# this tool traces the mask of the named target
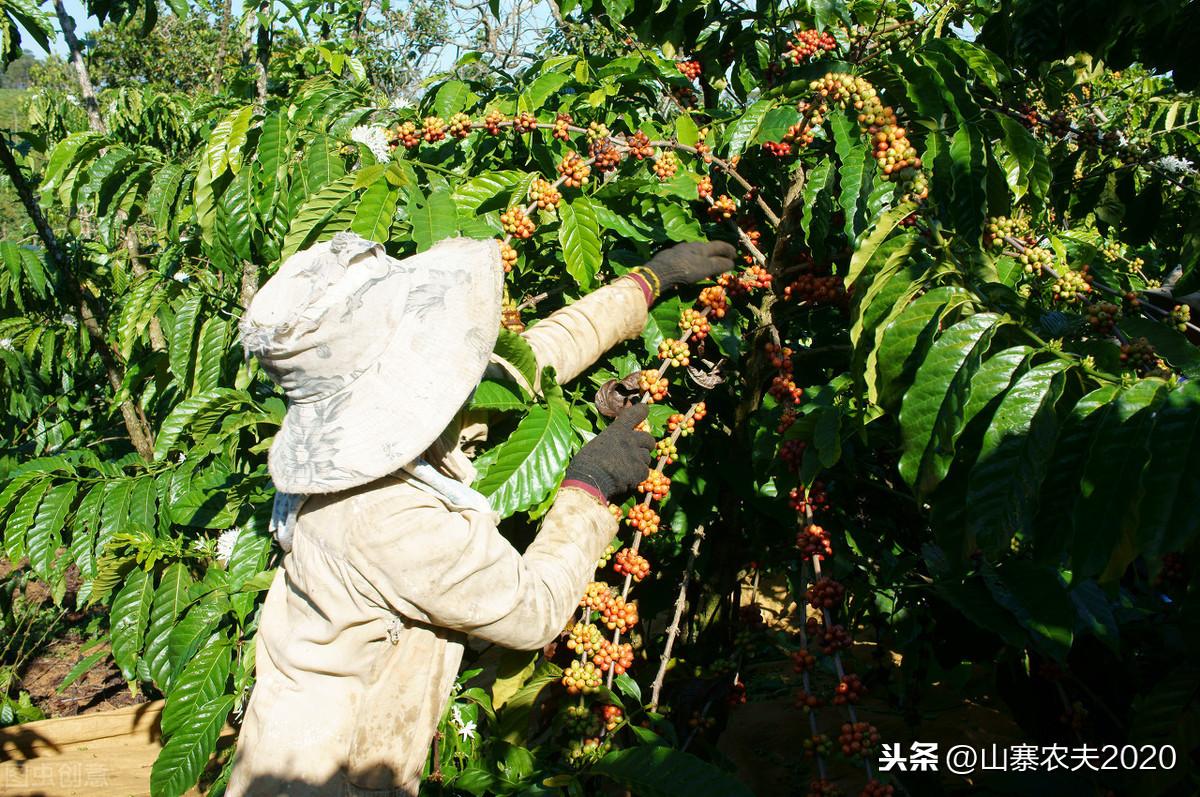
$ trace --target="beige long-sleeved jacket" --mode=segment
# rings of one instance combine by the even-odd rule
[[[534,542],[521,554],[498,532],[490,514],[455,510],[400,477],[386,478],[347,492],[311,497],[297,520],[293,545],[265,598],[256,645],[256,686],[247,707],[228,793],[229,797],[361,795],[416,795],[430,743],[458,672],[466,634],[514,649],[536,649],[551,641],[566,623],[616,528],[616,521],[602,504],[580,489],[561,489]],[[636,281],[622,278],[548,317],[524,332],[541,366],[554,366],[560,382],[570,381],[614,344],[638,334],[646,322],[647,302]]]

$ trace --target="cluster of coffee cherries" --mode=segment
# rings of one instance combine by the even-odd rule
[[[800,439],[791,439],[781,442],[778,455],[780,460],[786,465],[788,469],[794,473],[799,471],[803,460],[804,453],[807,447],[807,442]]]
[[[838,742],[844,755],[851,756],[870,756],[880,742],[880,735],[875,727],[867,722],[844,723],[841,727]]]
[[[810,641],[815,644],[827,655],[832,655],[836,652],[851,647],[852,639],[843,625],[839,624],[826,624],[814,617],[809,617],[806,622],[806,630],[810,637]]]
[[[579,660],[574,662],[563,670],[562,683],[570,695],[589,694],[598,692],[603,682],[602,672],[590,661]]]
[[[820,511],[824,511],[830,509],[830,503],[824,482],[818,480],[809,488],[797,487],[790,490],[788,495],[789,505],[800,515],[807,517]]]
[[[1178,331],[1184,333],[1187,331],[1191,318],[1190,307],[1185,304],[1177,304],[1171,310],[1166,322]]]
[[[809,561],[815,558],[819,560],[832,556],[832,547],[830,533],[820,525],[813,523],[808,523],[798,530],[796,544],[804,561]]]
[[[680,164],[679,158],[674,152],[666,151],[655,157],[653,164],[653,170],[656,177],[661,181],[666,181],[671,179],[677,174]]]
[[[654,403],[659,402],[666,398],[669,390],[669,380],[655,369],[645,369],[640,372],[638,378],[638,389],[645,397],[646,403]]]
[[[846,673],[837,685],[833,699],[834,705],[857,704],[868,691],[857,674]]]
[[[1085,295],[1091,292],[1091,276],[1086,265],[1079,271],[1065,267],[1051,286],[1052,299],[1069,304],[1076,304],[1083,300]]]
[[[672,365],[679,367],[685,367],[689,365],[691,352],[688,342],[671,338],[666,338],[658,345],[658,355],[661,360],[670,361]]]
[[[822,99],[856,111],[860,128],[872,138],[875,160],[887,180],[912,180],[921,166],[921,160],[908,138],[892,107],[884,105],[875,88],[866,79],[846,73],[830,72],[809,85]]]
[[[724,317],[728,310],[729,297],[725,288],[720,284],[705,287],[701,291],[698,298],[699,304],[708,308],[710,317],[719,319]]]
[[[678,324],[680,329],[692,339],[697,341],[705,339],[710,332],[711,326],[705,314],[693,308],[685,308],[681,313]]]
[[[839,582],[824,575],[808,587],[806,591],[806,599],[811,607],[818,610],[833,609],[840,605],[845,593],[845,587]]]
[[[519,239],[526,239],[531,237],[536,229],[536,225],[526,214],[522,207],[514,206],[501,214],[500,221],[504,231]]]
[[[753,264],[739,273],[727,272],[718,276],[717,285],[724,289],[730,298],[737,298],[759,290],[769,288],[773,280],[771,274],[762,266]],[[751,229],[747,230],[752,236],[755,231]]]
[[[560,161],[557,167],[558,172],[562,175],[564,185],[573,188],[577,188],[587,183],[590,178],[591,167],[579,153],[572,150],[566,153]]]
[[[690,80],[695,80],[699,78],[702,73],[701,64],[695,60],[683,60],[676,63],[680,73]]]
[[[792,154],[793,150],[792,142],[787,139],[782,141],[769,141],[763,142],[762,147],[767,153],[775,157],[781,158]]]
[[[837,42],[827,31],[819,32],[812,29],[797,32],[787,45],[785,56],[795,66],[807,62],[820,52],[829,52],[837,49]]]
[[[675,413],[668,417],[667,425],[668,431],[673,432],[678,430],[681,437],[689,436],[694,432],[696,419],[694,415],[690,417],[681,413]]]
[[[595,624],[581,622],[574,625],[569,632],[566,644],[569,650],[583,657],[591,657],[600,651],[605,641],[602,632]]]
[[[1140,337],[1121,346],[1120,357],[1122,364],[1132,369],[1140,375],[1145,375],[1166,369],[1164,363],[1158,356],[1152,344],[1144,337]]]
[[[802,741],[802,748],[806,758],[812,758],[818,756],[827,756],[831,753],[833,748],[829,738],[826,734],[816,733]]]
[[[737,205],[735,200],[728,195],[722,194],[714,199],[708,210],[710,218],[716,221],[728,221],[733,219],[737,214]]]
[[[1036,246],[1030,246],[1018,255],[1017,260],[1026,275],[1041,276],[1044,268],[1053,266],[1054,260],[1052,253],[1047,249]]]
[[[638,503],[629,509],[625,522],[644,536],[652,536],[658,532],[661,521],[659,514],[648,504]]]
[[[1091,330],[1095,333],[1101,335],[1110,335],[1115,327],[1116,321],[1120,318],[1121,312],[1120,306],[1114,303],[1106,301],[1099,301],[1089,305],[1086,312],[1086,320]]]
[[[558,208],[562,198],[561,194],[552,183],[543,178],[539,177],[534,179],[529,188],[529,199],[541,210]]]
[[[640,582],[651,573],[650,563],[645,557],[629,548],[625,548],[617,552],[614,563],[614,569],[618,574],[630,576],[636,582]]]
[[[624,674],[633,664],[634,655],[632,645],[625,643],[615,644],[604,638],[599,649],[593,656],[592,662],[600,671],[607,673],[611,668],[616,675]]]
[[[638,615],[636,602],[625,600],[622,596],[615,594],[610,586],[603,582],[592,582],[588,586],[579,605],[598,614],[600,619],[609,630],[618,630],[624,633],[637,623]]]
[[[1027,225],[1021,220],[1004,216],[988,217],[985,225],[983,235],[983,246],[988,249],[999,250],[1005,246],[1007,237],[1022,240],[1028,235]]]
[[[818,696],[803,689],[798,689],[795,695],[795,705],[806,713],[810,712],[825,705],[825,701]]]
[[[661,500],[665,499],[669,492],[671,484],[670,478],[660,471],[656,470],[650,470],[647,478],[640,483],[637,488],[639,493],[652,496],[654,500]]]
[[[776,371],[767,392],[781,403],[786,404],[797,405],[801,403],[804,393],[794,380],[793,372],[792,349],[769,341],[765,347],[769,362]]]
[[[844,289],[844,284],[842,279],[836,275],[819,275],[811,273],[804,273],[795,278],[792,282],[784,287],[783,296],[785,301],[795,301],[815,305],[845,304],[848,297]]]

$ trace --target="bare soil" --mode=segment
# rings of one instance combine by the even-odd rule
[[[14,691],[27,690],[32,701],[49,718],[64,717],[138,704],[148,701],[148,696],[131,692],[111,658],[104,657],[60,693],[59,687],[73,667],[80,661],[96,652],[100,648],[83,649],[87,642],[82,630],[92,615],[103,608],[93,608],[81,611],[65,610],[60,628],[36,650],[20,669]],[[31,582],[25,587],[24,598],[30,602],[52,609],[54,601],[47,587],[39,582]],[[73,566],[67,573],[67,589],[62,604],[65,608],[74,606],[80,578]],[[0,580],[15,570],[9,561],[0,559]]]

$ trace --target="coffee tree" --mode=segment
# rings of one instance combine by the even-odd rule
[[[663,4],[659,9],[588,0],[559,4],[560,29],[525,68],[485,71],[474,53],[428,86],[415,106],[387,107],[350,39],[273,52],[266,94],[186,98],[149,88],[115,87],[101,93],[101,126],[49,96],[32,103],[33,132],[0,151],[38,229],[41,248],[2,244],[6,476],[2,494],[5,553],[49,584],[58,599],[109,606],[109,649],[131,686],[164,694],[163,749],[151,776],[155,795],[180,795],[201,777],[225,722],[236,721],[253,682],[255,611],[277,561],[265,528],[272,493],[264,456],[286,407],[263,374],[240,354],[235,324],[257,286],[288,255],[349,229],[403,257],[453,235],[501,239],[508,286],[499,350],[520,373],[481,384],[471,407],[491,423],[490,443],[477,453],[478,482],[515,542],[529,538],[575,450],[630,401],[647,401],[658,445],[638,493],[613,510],[624,528],[557,644],[537,655],[483,650],[462,676],[429,756],[429,794],[583,794],[614,780],[639,794],[749,794],[722,766],[714,742],[729,713],[748,701],[790,695],[808,735],[795,767],[808,795],[895,793],[898,781],[874,767],[881,742],[920,739],[927,690],[935,681],[1004,702],[1032,741],[1186,746],[1196,729],[1192,570],[1196,532],[1197,341],[1196,124],[1200,114],[1182,52],[1150,46],[1151,27],[1115,37],[1102,14],[1076,17],[1079,5],[947,3],[929,11],[905,3]],[[549,311],[640,264],[665,243],[711,238],[737,243],[745,266],[654,306],[643,334],[567,385],[541,372],[519,333]],[[1194,775],[1180,762],[1111,779],[1077,771],[1065,787],[1083,795],[1120,787],[1181,795]],[[909,736],[890,739],[858,712],[867,694],[902,714]],[[766,624],[758,591],[784,584],[802,614]],[[1154,11],[1165,26],[1194,12],[1168,4]],[[856,655],[856,639],[899,657]],[[913,794],[942,788],[913,775]],[[67,599],[68,571],[82,584]]]

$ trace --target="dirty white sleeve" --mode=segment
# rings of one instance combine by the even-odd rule
[[[400,614],[417,621],[469,634],[508,648],[534,650],[548,644],[563,629],[594,573],[598,560],[617,531],[617,522],[607,508],[581,490],[562,488],[535,539],[522,555],[500,534],[491,518],[480,512],[453,512],[432,498],[427,504],[406,506],[397,517],[380,516],[369,520],[379,524],[372,534],[380,543],[356,564],[385,603]]]
[[[638,283],[631,279],[619,279],[532,324],[522,335],[533,351],[539,368],[554,367],[559,383],[566,383],[594,364],[598,358],[615,345],[638,335],[644,328],[648,312],[646,297]],[[504,361],[494,357],[492,367],[500,369],[519,382],[525,384],[516,369]],[[536,393],[537,386],[524,385]]]

